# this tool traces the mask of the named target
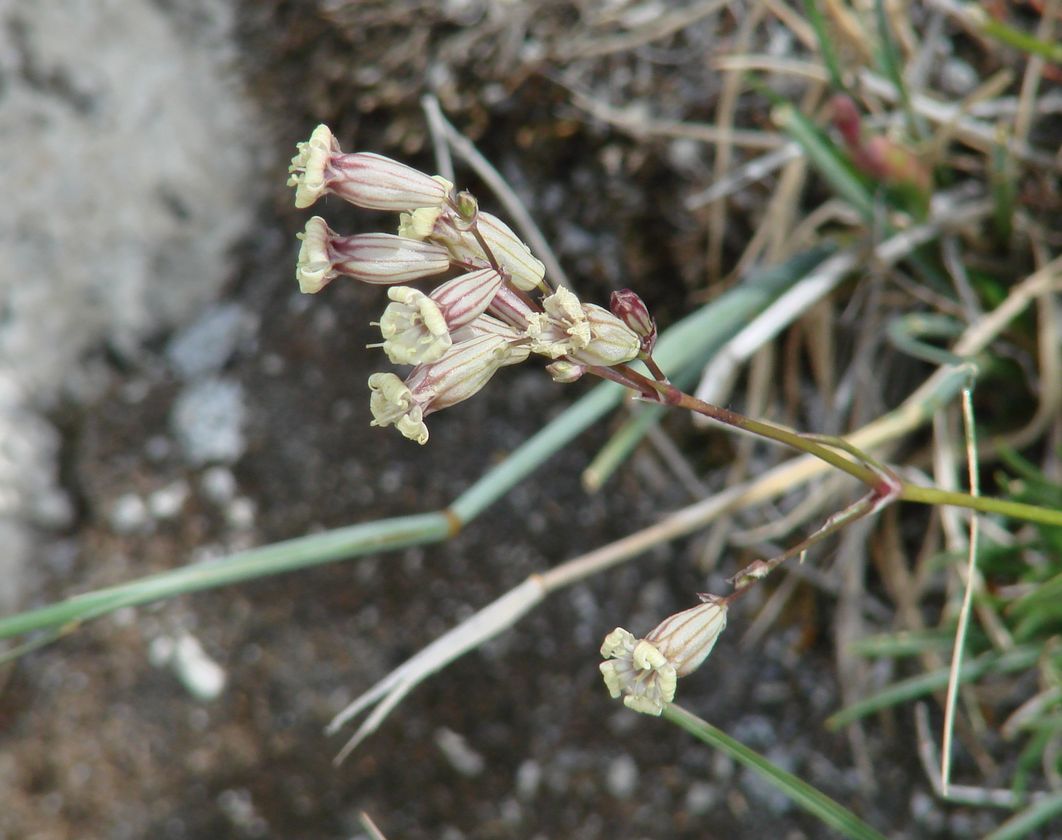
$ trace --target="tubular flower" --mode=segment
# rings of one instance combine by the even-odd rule
[[[401,286],[388,289],[388,295],[392,302],[386,308],[379,324],[384,341],[382,347],[392,362],[399,364],[417,364],[437,361],[453,343],[451,332],[472,322],[484,312],[503,281],[500,275],[491,268],[454,278],[427,295],[410,287]]]
[[[493,267],[492,259],[518,290],[531,291],[541,287],[545,271],[543,263],[533,256],[528,248],[504,222],[489,213],[477,211],[472,219],[465,219],[451,208],[428,206],[400,215],[399,236],[442,244],[449,249],[456,262],[470,266]],[[488,256],[479,240],[469,229],[474,224],[490,252]]]
[[[514,286],[523,291],[533,291],[542,284],[545,271],[543,263],[533,256],[529,249],[504,222],[489,213],[479,212],[476,218],[478,228],[496,260],[508,274]]]
[[[627,630],[617,627],[605,639],[600,652],[605,661],[599,665],[607,688],[613,698],[623,697],[626,707],[641,713],[659,715],[674,698],[678,678],[690,674],[700,666],[710,653],[726,625],[727,603],[725,599],[701,594],[702,604],[667,617],[643,639],[637,639]]]
[[[296,207],[303,208],[311,206],[323,195],[332,193],[357,206],[374,210],[401,211],[431,206],[441,206],[451,193],[454,185],[439,176],[433,177],[386,157],[371,153],[344,154],[327,126],[319,124],[309,141],[297,144],[297,153],[292,159],[288,184],[296,188]]]
[[[371,410],[374,418],[371,425],[378,426],[394,425],[404,436],[421,444],[428,441],[428,431],[423,421],[427,415],[470,398],[483,387],[500,367],[508,363],[514,351],[506,339],[495,335],[480,335],[450,347],[436,362],[416,366],[404,383],[393,373],[374,373],[369,379]]]
[[[503,277],[493,269],[484,269],[453,278],[435,289],[430,296],[442,311],[451,329],[456,329],[472,322],[485,312],[502,286]]]
[[[425,242],[419,242],[387,234],[362,234],[351,236],[342,236],[332,231],[322,218],[315,216],[307,222],[305,230],[299,237],[302,241],[296,275],[301,291],[314,294],[340,274],[354,277],[368,283],[386,285],[406,282],[442,273],[450,269],[450,258],[448,252],[440,246]]]
[[[554,359],[566,357],[585,365],[611,366],[634,359],[640,351],[641,341],[638,335],[614,315],[599,306],[581,303],[573,293],[563,288],[543,300],[543,312],[529,315],[526,333],[531,342],[531,350]]]

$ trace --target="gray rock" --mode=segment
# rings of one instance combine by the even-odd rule
[[[94,392],[83,387],[91,353],[104,345],[133,358],[145,337],[187,319],[218,294],[230,269],[230,251],[252,225],[260,154],[255,147],[254,110],[232,77],[234,0],[187,0],[177,5],[138,0],[102,3],[56,0],[45,3],[0,0],[0,153],[8,162],[0,221],[0,514],[9,517],[8,528],[61,524],[70,512],[57,488],[57,435],[43,415],[62,394],[76,400]]]
[[[194,467],[214,463],[235,463],[245,451],[246,443],[243,431],[246,412],[242,387],[239,382],[230,379],[212,378],[195,382],[183,389],[175,402],[171,416],[171,425],[185,459]]]
[[[250,315],[236,303],[226,303],[206,309],[193,323],[173,336],[167,347],[167,357],[179,375],[187,379],[218,373],[230,359],[238,344],[250,327]]]

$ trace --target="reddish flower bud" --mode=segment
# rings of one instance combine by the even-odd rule
[[[641,343],[641,353],[651,354],[657,338],[657,329],[655,321],[650,314],[646,305],[639,295],[628,288],[612,292],[610,303],[611,312],[639,336]]]

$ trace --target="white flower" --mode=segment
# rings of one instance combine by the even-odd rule
[[[427,428],[423,421],[423,407],[418,404],[411,391],[399,377],[392,373],[376,373],[369,377],[368,384],[371,392],[370,407],[374,418],[370,425],[377,426],[385,426],[394,425],[407,438],[413,440],[422,445],[427,442],[429,435]]]
[[[330,239],[334,234],[321,217],[314,216],[308,221],[303,232],[296,235],[302,242],[298,258],[296,276],[301,292],[310,294],[317,293],[339,274],[333,265],[328,246]]]
[[[608,660],[599,666],[608,690],[613,698],[623,697],[624,704],[634,711],[657,716],[674,698],[677,682],[676,669],[656,647],[644,640],[638,640],[628,631],[622,628],[615,628],[605,639],[600,651],[602,657]]]
[[[611,696],[615,698],[623,697],[625,705],[635,711],[658,716],[674,698],[678,678],[690,674],[700,666],[710,653],[726,625],[727,603],[725,599],[710,595],[701,595],[703,603],[668,617],[640,641],[624,628],[616,628],[605,639],[600,652],[605,661],[599,667]]]
[[[404,164],[374,153],[342,154],[338,143],[326,125],[318,125],[308,142],[297,144],[297,153],[292,160],[288,185],[296,187],[296,208],[310,207],[321,195],[332,193],[359,207],[378,210],[401,211],[432,206],[437,207],[445,203],[453,188],[453,184],[439,176],[430,176]]]
[[[333,231],[321,217],[315,216],[308,221],[304,232],[297,236],[302,240],[296,274],[302,291],[309,293],[317,292],[338,275],[347,275],[371,284],[387,285],[402,283],[439,274],[450,269],[450,256],[444,247],[426,242],[421,242],[387,234],[362,234],[351,236],[342,236]]]
[[[441,358],[452,344],[449,326],[439,307],[430,297],[412,287],[398,286],[388,289],[388,297],[393,301],[385,309],[379,324],[384,341],[382,346],[389,359],[395,364],[415,364],[433,362]]]
[[[573,293],[562,287],[542,300],[544,312],[532,314],[528,319],[527,336],[531,341],[531,351],[556,359],[586,347],[591,338],[590,326],[582,305]]]
[[[421,444],[428,441],[428,431],[423,421],[427,415],[467,399],[482,389],[498,369],[509,362],[513,352],[508,341],[500,336],[483,334],[453,345],[435,362],[417,365],[404,382],[393,373],[375,373],[368,379],[371,391],[370,406],[374,418],[371,425],[378,426],[395,425],[404,436]]]
[[[571,358],[588,365],[596,365],[608,367],[630,361],[637,357],[641,349],[641,338],[613,314],[601,307],[591,304],[583,304],[582,309],[591,338],[582,348],[575,348],[570,354]]]
[[[332,154],[339,152],[339,147],[329,128],[323,124],[316,127],[308,142],[297,143],[297,153],[292,159],[289,169],[291,175],[286,185],[296,187],[295,207],[300,208],[310,207],[326,190],[325,170]]]

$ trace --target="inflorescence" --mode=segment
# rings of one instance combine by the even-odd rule
[[[297,279],[302,292],[315,294],[341,274],[372,284],[388,286],[389,303],[377,323],[383,340],[377,344],[394,364],[413,366],[404,379],[391,372],[373,373],[368,379],[373,426],[394,426],[406,437],[423,445],[429,438],[425,417],[476,395],[500,368],[525,361],[533,353],[551,360],[546,368],[556,382],[573,382],[588,372],[627,383],[633,381],[624,364],[638,358],[659,373],[650,356],[658,331],[643,301],[629,289],[613,293],[610,309],[581,302],[574,292],[548,284],[543,264],[504,222],[479,208],[475,197],[440,176],[432,176],[372,152],[344,154],[328,127],[320,124],[291,161],[289,185],[296,188],[296,207],[309,207],[330,193],[362,208],[401,213],[397,234],[376,233],[345,236],[334,232],[320,216],[311,217],[300,237]],[[677,679],[691,672],[705,660],[726,623],[727,600],[702,594],[702,604],[667,618],[643,640],[618,627],[604,639],[601,670],[610,693],[635,711],[658,715],[673,698]],[[444,281],[428,293],[404,284],[427,278]]]
[[[303,293],[316,293],[341,274],[372,284],[387,285],[390,302],[379,319],[382,349],[394,364],[414,366],[404,380],[390,372],[373,374],[369,380],[373,425],[396,427],[406,437],[423,445],[429,438],[425,417],[477,394],[501,367],[522,362],[534,353],[552,360],[547,368],[557,381],[574,382],[590,367],[609,367],[636,359],[644,347],[640,326],[652,324],[647,311],[624,317],[633,307],[626,298],[619,316],[597,305],[583,303],[569,289],[553,289],[544,278],[544,266],[502,220],[481,210],[470,192],[457,192],[450,182],[373,153],[344,154],[329,129],[321,124],[291,162],[289,185],[296,187],[296,207],[309,207],[323,195],[334,194],[361,208],[400,212],[398,234],[379,233],[344,236],[333,231],[320,216],[310,218],[303,233],[296,275]],[[446,275],[451,277],[429,293],[401,284]]]

